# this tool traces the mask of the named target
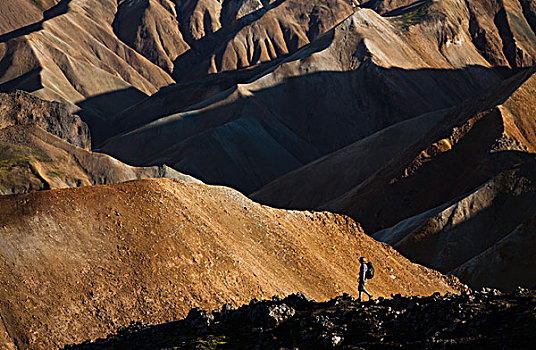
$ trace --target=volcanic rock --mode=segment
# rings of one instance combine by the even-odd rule
[[[236,348],[286,349],[293,348],[314,348],[383,349],[387,347],[398,348],[447,348],[451,349],[528,348],[532,345],[532,332],[536,331],[536,315],[533,310],[536,303],[535,292],[526,290],[505,295],[484,290],[460,296],[448,294],[422,298],[406,297],[390,300],[386,299],[371,303],[359,303],[355,299],[340,297],[324,302],[309,301],[293,315],[282,323],[275,325],[268,320],[261,324],[262,333],[252,330],[247,316],[261,306],[275,308],[284,306],[287,300],[263,302],[245,305],[234,311],[222,312],[216,310],[212,314],[220,323],[207,327],[202,334],[195,331],[194,322],[190,317],[176,322],[157,325],[147,325],[141,329],[135,327],[117,335],[111,334],[105,339],[66,347],[66,349],[120,349],[134,346],[139,349],[194,348],[204,346]],[[413,311],[408,307],[418,302],[420,310]]]
[[[65,140],[70,143],[81,148],[87,149],[91,149],[91,141],[87,125],[77,116],[72,114],[68,107],[57,102],[48,102],[21,91],[10,94],[0,94],[0,129],[13,125],[35,125],[60,138]]]

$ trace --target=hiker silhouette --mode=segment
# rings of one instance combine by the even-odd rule
[[[372,263],[368,262],[365,257],[361,257],[359,260],[361,264],[359,272],[359,287],[358,285],[359,296],[358,300],[361,301],[362,299],[362,293],[368,294],[369,300],[373,297],[371,293],[367,291],[366,286],[367,279],[373,278],[374,273],[374,269]]]

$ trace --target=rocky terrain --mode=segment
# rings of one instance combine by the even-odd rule
[[[267,298],[276,294],[284,296],[301,290],[318,300],[326,300],[344,292],[357,295],[357,258],[364,255],[374,262],[377,270],[375,278],[369,282],[369,290],[377,296],[389,296],[392,292],[407,295],[428,295],[437,292],[455,292],[466,288],[455,279],[412,263],[388,246],[369,237],[349,218],[335,214],[278,210],[256,204],[232,189],[167,179],[133,181],[115,185],[91,186],[0,197],[0,313],[5,332],[0,332],[3,343],[20,348],[45,349],[102,337],[119,327],[134,321],[159,323],[185,316],[191,307],[214,308],[227,301],[237,306],[253,298]]]
[[[10,94],[0,93],[0,130],[12,126],[34,125],[43,129],[49,133],[58,137],[75,146],[88,150],[91,148],[91,139],[88,127],[80,118],[69,110],[67,106],[57,102],[49,102],[22,91],[18,91]]]
[[[513,294],[502,294],[496,290],[484,289],[480,291],[458,295],[449,294],[443,295],[437,294],[427,297],[405,297],[393,294],[392,299],[383,299],[360,303],[347,294],[324,302],[315,302],[302,293],[294,294],[282,299],[278,297],[262,301],[255,300],[236,309],[228,305],[211,312],[193,308],[185,319],[159,325],[135,323],[103,339],[70,346],[64,349],[179,349],[309,349],[313,348],[368,349],[389,349],[394,348],[417,349],[488,349],[492,348],[529,349],[534,345],[534,333],[536,329],[536,293],[532,290],[517,289]]]

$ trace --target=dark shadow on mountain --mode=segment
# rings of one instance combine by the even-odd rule
[[[92,143],[96,148],[105,140],[119,132],[113,127],[112,118],[115,114],[144,99],[148,96],[137,89],[132,87],[90,97],[76,104],[82,109],[77,113],[89,126],[92,137]]]
[[[81,109],[76,114],[80,116],[88,125],[91,132],[93,145],[97,146],[105,140],[121,132],[114,127],[112,120],[114,115],[147,98],[147,95],[135,88],[130,87],[125,89],[111,92],[90,97],[76,104]],[[17,78],[0,85],[0,92],[7,93],[13,92],[17,90],[22,90],[31,93],[43,88],[41,76],[42,67],[39,67]]]
[[[118,132],[127,132],[165,116],[185,111],[191,107],[239,84],[246,84],[260,77],[269,73],[284,61],[289,62],[299,59],[299,52],[306,51],[310,55],[325,49],[330,45],[333,39],[333,32],[327,32],[314,42],[303,47],[295,53],[286,55],[274,60],[243,69],[232,71],[225,71],[208,75],[190,82],[179,83],[164,87],[147,99],[122,111],[113,117]],[[154,101],[162,101],[160,108],[155,109]],[[136,118],[130,118],[133,113],[139,116]]]
[[[376,66],[371,62],[364,62],[357,70],[348,72],[322,72],[289,78],[279,85],[253,92],[253,95],[244,96],[234,87],[221,93],[223,98],[239,94],[225,102],[175,117],[152,120],[154,125],[135,130],[128,128],[128,123],[115,125],[116,129],[130,134],[109,139],[103,146],[103,150],[130,164],[139,165],[160,165],[165,163],[209,183],[231,186],[245,193],[251,193],[265,184],[286,173],[394,124],[428,112],[458,105],[465,100],[496,87],[502,79],[510,74],[509,69],[472,66],[457,70],[437,70],[431,69],[407,70],[396,68],[387,69]],[[166,106],[181,98],[188,100],[199,90],[181,90],[182,96],[171,94],[172,98],[155,100],[155,115],[166,115]],[[150,114],[150,97],[138,116],[135,109],[130,111],[134,120]]]
[[[106,344],[106,348],[113,349],[124,349],[125,347],[133,349],[167,348],[166,344],[172,347],[177,344],[181,344],[181,337],[179,331],[185,332],[189,330],[189,324],[184,319],[176,321],[171,321],[164,323],[142,327],[134,333],[130,333],[136,328],[136,323],[129,327],[122,327],[116,331],[117,337],[117,341],[112,344]],[[105,343],[104,339],[91,343],[87,342],[79,344],[74,344],[64,347],[64,350],[71,350],[82,349],[86,350],[95,349],[101,349]],[[151,346],[148,347],[142,339],[151,339]],[[130,339],[122,343],[123,335]]]
[[[226,71],[208,75],[202,78],[194,80],[190,82],[178,83],[161,88],[158,92],[144,100],[118,113],[114,118],[118,124],[118,128],[123,132],[134,129],[164,116],[181,112],[218,94],[238,84],[244,84],[250,81],[254,77],[261,75],[274,66],[281,62],[281,58],[276,60],[248,68],[234,71]],[[151,105],[155,100],[162,100],[166,107],[160,110],[154,110],[154,105],[148,108],[147,104]],[[139,114],[140,118],[134,119],[130,117],[132,113]],[[147,113],[140,115],[139,110],[147,110]]]
[[[63,14],[67,13],[69,3],[73,0],[63,0],[55,6],[51,8],[43,13],[43,20],[20,28],[4,34],[0,35],[0,43],[2,43],[18,37],[28,35],[39,30],[43,29],[43,23],[46,21],[59,16]]]
[[[397,8],[391,11],[387,12],[382,15],[385,17],[393,17],[403,15],[409,12],[415,11],[419,9],[425,5],[429,4],[433,1],[431,0],[418,0],[408,5]]]
[[[5,93],[12,92],[16,90],[22,90],[30,93],[38,90],[43,87],[41,79],[41,75],[42,67],[38,67],[14,79],[0,85],[0,91]]]
[[[407,5],[401,6],[393,9],[389,11],[382,14],[383,17],[392,17],[402,15],[411,11],[418,10],[421,6],[431,2],[431,0],[417,0]],[[359,5],[359,7],[364,8],[368,8],[380,13],[383,9],[381,5],[386,1],[378,0],[368,0]]]
[[[504,129],[501,114],[494,106],[501,104],[529,77],[524,75],[532,70],[516,75],[516,78],[502,85],[500,89],[466,101],[456,108],[439,122],[433,128],[368,179],[358,184],[347,194],[318,208],[339,212],[350,216],[360,222],[365,231],[371,234],[445,203],[459,196],[472,191],[502,171],[512,166],[515,159],[507,159],[499,158],[506,154],[510,155],[518,153],[490,153],[497,141],[501,139]],[[465,124],[469,118],[475,118],[475,123],[463,138],[448,151],[432,157],[433,161],[425,160],[416,162],[420,154],[431,147],[435,143],[448,137],[458,128]],[[476,115],[485,115],[478,119]]]

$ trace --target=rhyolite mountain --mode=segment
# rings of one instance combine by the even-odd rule
[[[465,100],[497,87],[515,69],[531,65],[535,51],[536,37],[524,15],[531,12],[520,5],[511,32],[515,39],[499,35],[507,30],[494,21],[481,23],[476,19],[478,12],[493,11],[480,2],[450,1],[425,1],[394,14],[389,12],[383,16],[371,9],[356,7],[352,14],[308,44],[282,58],[251,67],[233,75],[227,71],[183,82],[161,91],[112,119],[118,135],[108,139],[100,147],[106,152],[136,165],[165,163],[208,182],[228,185],[247,193],[253,192],[274,179],[387,127],[423,114],[458,105]],[[510,29],[510,22],[509,11],[504,17],[504,26]],[[512,56],[505,48],[513,45],[517,56]],[[501,17],[499,11],[492,19]]]
[[[234,70],[283,57],[307,43],[335,25],[353,12],[352,0],[306,1],[228,1],[206,0],[192,2],[161,0],[141,1],[91,0],[62,0],[52,7],[48,6],[41,16],[35,15],[35,21],[6,32],[0,36],[0,90],[8,91],[17,87],[32,92],[40,97],[72,103],[81,108],[94,134],[94,139],[100,142],[114,133],[109,127],[113,115],[171,84],[216,72]],[[27,8],[35,9],[35,3],[29,0],[18,0],[22,12]],[[22,23],[32,22],[30,18]]]
[[[436,110],[453,106],[499,84],[512,70],[531,65],[535,56],[534,6],[526,1],[379,1],[328,0],[244,1],[127,1],[66,0],[45,11],[41,20],[3,34],[0,40],[0,90],[22,88],[41,97],[74,104],[91,129],[95,147],[133,165],[159,165],[164,163],[207,182],[228,185],[248,193],[293,170],[396,123]]]
[[[536,4],[528,0],[76,0],[4,0],[0,5],[0,93],[0,166],[0,192],[0,205],[0,348],[48,349],[102,337],[133,321],[159,323],[185,316],[191,307],[214,308],[228,301],[237,306],[250,300],[303,291],[320,301],[344,292],[357,294],[357,258],[366,256],[376,263],[377,275],[368,285],[374,295],[456,292],[466,288],[453,274],[472,287],[493,286],[509,291],[518,285],[536,287],[534,241],[536,226],[536,73]],[[263,204],[289,209],[330,210],[319,212],[273,209]],[[178,179],[139,180],[147,177],[172,177]],[[200,181],[236,189],[203,185]]]

